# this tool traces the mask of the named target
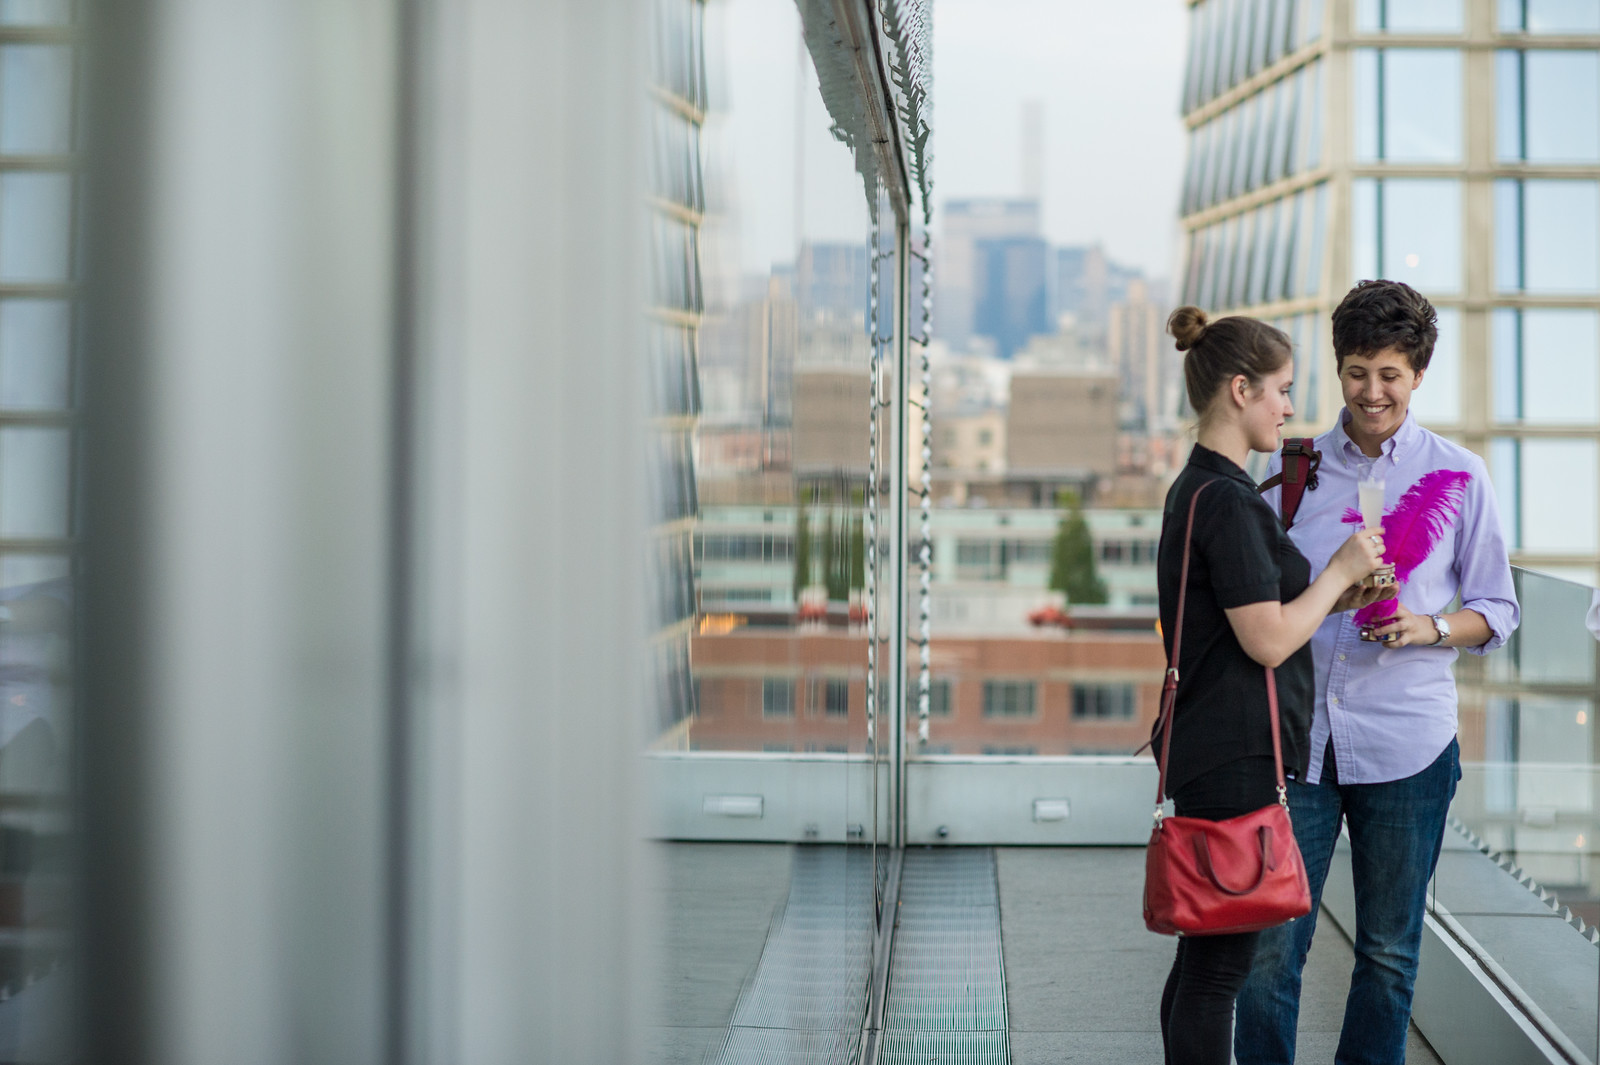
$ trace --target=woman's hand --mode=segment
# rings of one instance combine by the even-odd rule
[[[1392,616],[1360,632],[1360,637],[1371,642],[1378,642],[1389,648],[1435,645],[1439,640],[1440,634],[1430,615],[1416,615],[1396,599]]]
[[[1375,586],[1368,586],[1358,583],[1351,586],[1343,592],[1329,612],[1330,614],[1346,612],[1362,608],[1380,600],[1394,597],[1396,593],[1395,585]]]
[[[1383,531],[1380,526],[1361,530],[1355,533],[1338,549],[1330,560],[1327,568],[1340,575],[1342,584],[1356,584],[1383,564]]]

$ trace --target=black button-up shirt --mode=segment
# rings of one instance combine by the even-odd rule
[[[1157,563],[1163,637],[1170,660],[1184,545],[1183,541],[1191,498],[1202,485],[1213,482],[1200,498],[1195,516],[1167,789],[1169,795],[1201,775],[1242,757],[1273,755],[1264,668],[1245,653],[1223,611],[1257,602],[1294,600],[1310,584],[1310,567],[1244,470],[1222,455],[1198,444],[1167,495]],[[1309,643],[1295,651],[1276,671],[1285,772],[1303,777],[1309,758],[1309,734],[1313,704],[1313,661]],[[1160,734],[1156,734],[1155,752],[1160,755]]]

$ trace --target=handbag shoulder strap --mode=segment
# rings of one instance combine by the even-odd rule
[[[1313,447],[1314,439],[1307,437],[1285,439],[1282,449],[1282,471],[1263,482],[1258,489],[1261,493],[1282,485],[1280,512],[1284,529],[1292,527],[1294,519],[1304,493],[1307,489],[1315,490],[1318,485],[1318,472],[1322,458],[1322,454]]]
[[[1163,816],[1162,805],[1166,795],[1165,784],[1169,759],[1179,673],[1178,668],[1195,515],[1200,494],[1216,480],[1200,485],[1191,497],[1186,525],[1177,605],[1173,628],[1170,659],[1162,690],[1162,703],[1157,725],[1162,731],[1162,749],[1158,762],[1158,786],[1154,816],[1158,827]],[[1274,669],[1264,666],[1279,802],[1286,805],[1286,785],[1282,757],[1280,719]]]

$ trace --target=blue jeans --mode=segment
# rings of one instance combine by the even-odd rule
[[[1293,1065],[1302,972],[1315,930],[1322,891],[1343,819],[1349,826],[1356,911],[1355,963],[1335,1065],[1403,1065],[1428,887],[1440,853],[1447,813],[1459,776],[1459,745],[1454,739],[1431,766],[1410,777],[1386,783],[1340,785],[1330,756],[1317,785],[1288,782],[1291,815],[1310,881],[1313,908],[1306,917],[1261,933],[1252,971],[1237,999],[1235,1054],[1238,1065]]]

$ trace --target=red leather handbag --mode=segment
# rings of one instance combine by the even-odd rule
[[[1208,482],[1193,494],[1189,511],[1170,664],[1163,687],[1161,717],[1163,737],[1153,830],[1147,848],[1143,914],[1148,929],[1161,934],[1210,935],[1253,931],[1275,926],[1309,913],[1311,904],[1307,877],[1289,816],[1282,758],[1275,671],[1265,668],[1278,800],[1246,815],[1220,821],[1164,815],[1162,811],[1178,680],[1178,663],[1195,507]]]

